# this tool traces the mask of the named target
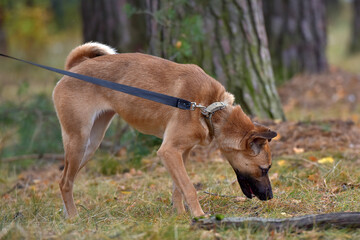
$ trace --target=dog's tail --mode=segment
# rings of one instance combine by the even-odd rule
[[[99,43],[95,42],[88,42],[73,49],[68,56],[65,63],[65,70],[68,70],[86,60],[87,59],[96,57],[104,55],[115,54],[116,54],[116,50],[104,44]]]

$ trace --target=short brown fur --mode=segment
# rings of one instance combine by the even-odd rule
[[[163,143],[157,152],[173,179],[173,198],[174,208],[181,213],[185,211],[183,199],[186,201],[193,215],[198,216],[204,215],[198,200],[196,191],[186,172],[184,163],[191,149],[197,145],[206,145],[215,140],[234,169],[258,177],[259,173],[258,166],[267,167],[271,164],[271,154],[266,140],[259,155],[253,156],[248,142],[256,133],[267,132],[267,128],[255,127],[251,120],[246,116],[238,105],[233,106],[234,97],[225,90],[221,84],[209,76],[199,66],[188,64],[179,64],[153,56],[138,53],[114,54],[104,45],[95,42],[95,46],[87,44],[75,48],[69,55],[65,63],[66,68],[74,72],[177,97],[189,100],[207,106],[214,102],[225,102],[228,107],[215,113],[213,119],[215,133],[213,137],[209,135],[209,130],[199,109],[192,111],[182,110],[87,83],[80,80],[65,76],[57,84],[53,92],[53,100],[61,126],[65,153],[65,166],[60,183],[60,188],[66,211],[70,218],[78,214],[73,199],[73,185],[76,175],[91,157],[98,147],[114,115],[117,114],[133,127],[143,133],[153,135],[163,139]]]

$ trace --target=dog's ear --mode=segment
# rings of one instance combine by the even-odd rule
[[[270,142],[272,139],[273,138],[277,136],[277,133],[271,130],[267,127],[261,124],[254,122],[255,130],[255,131],[259,133]]]
[[[260,127],[256,126],[256,128],[250,136],[247,142],[247,149],[251,149],[252,151],[255,155],[259,154],[261,150],[268,140],[270,142],[272,138],[276,137],[277,135],[277,133],[273,131],[272,131],[264,126],[261,125]]]

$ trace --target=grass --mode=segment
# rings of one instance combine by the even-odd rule
[[[288,232],[269,232],[261,230],[254,232],[250,229],[206,231],[190,228],[191,217],[187,214],[175,215],[171,206],[171,181],[168,174],[157,158],[149,158],[141,169],[109,176],[103,175],[98,171],[102,164],[101,159],[109,156],[99,153],[78,176],[75,186],[74,195],[80,216],[69,221],[63,217],[62,204],[57,184],[59,174],[58,163],[40,163],[40,166],[30,165],[15,169],[13,164],[1,164],[1,194],[19,182],[24,182],[32,176],[26,185],[2,196],[0,207],[0,238],[7,239],[21,238],[38,239],[58,238],[73,239],[109,239],[113,238],[130,239],[252,239],[297,239],[302,238],[353,239],[360,234],[360,230],[319,230]],[[191,162],[186,166],[193,183],[202,188],[198,192],[200,202],[205,212],[230,216],[280,218],[309,214],[345,211],[360,211],[360,189],[356,184],[360,179],[360,173],[356,170],[359,163],[356,157],[350,153],[330,152],[314,152],[291,156],[283,156],[275,159],[270,175],[273,185],[275,198],[271,201],[263,202],[256,199],[248,200],[243,197],[232,169],[226,162],[213,162],[207,163]],[[311,155],[319,158],[330,155],[335,159],[333,163],[322,164],[308,160]],[[204,191],[229,196],[238,196],[235,198],[215,196],[204,193]],[[125,160],[112,159],[119,164],[131,164]]]

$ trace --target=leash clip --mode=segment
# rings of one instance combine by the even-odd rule
[[[206,107],[202,105],[199,104],[199,105],[195,102],[191,102],[190,110],[193,111],[196,109],[194,108],[200,108],[201,112],[203,112],[203,109],[207,108]]]

